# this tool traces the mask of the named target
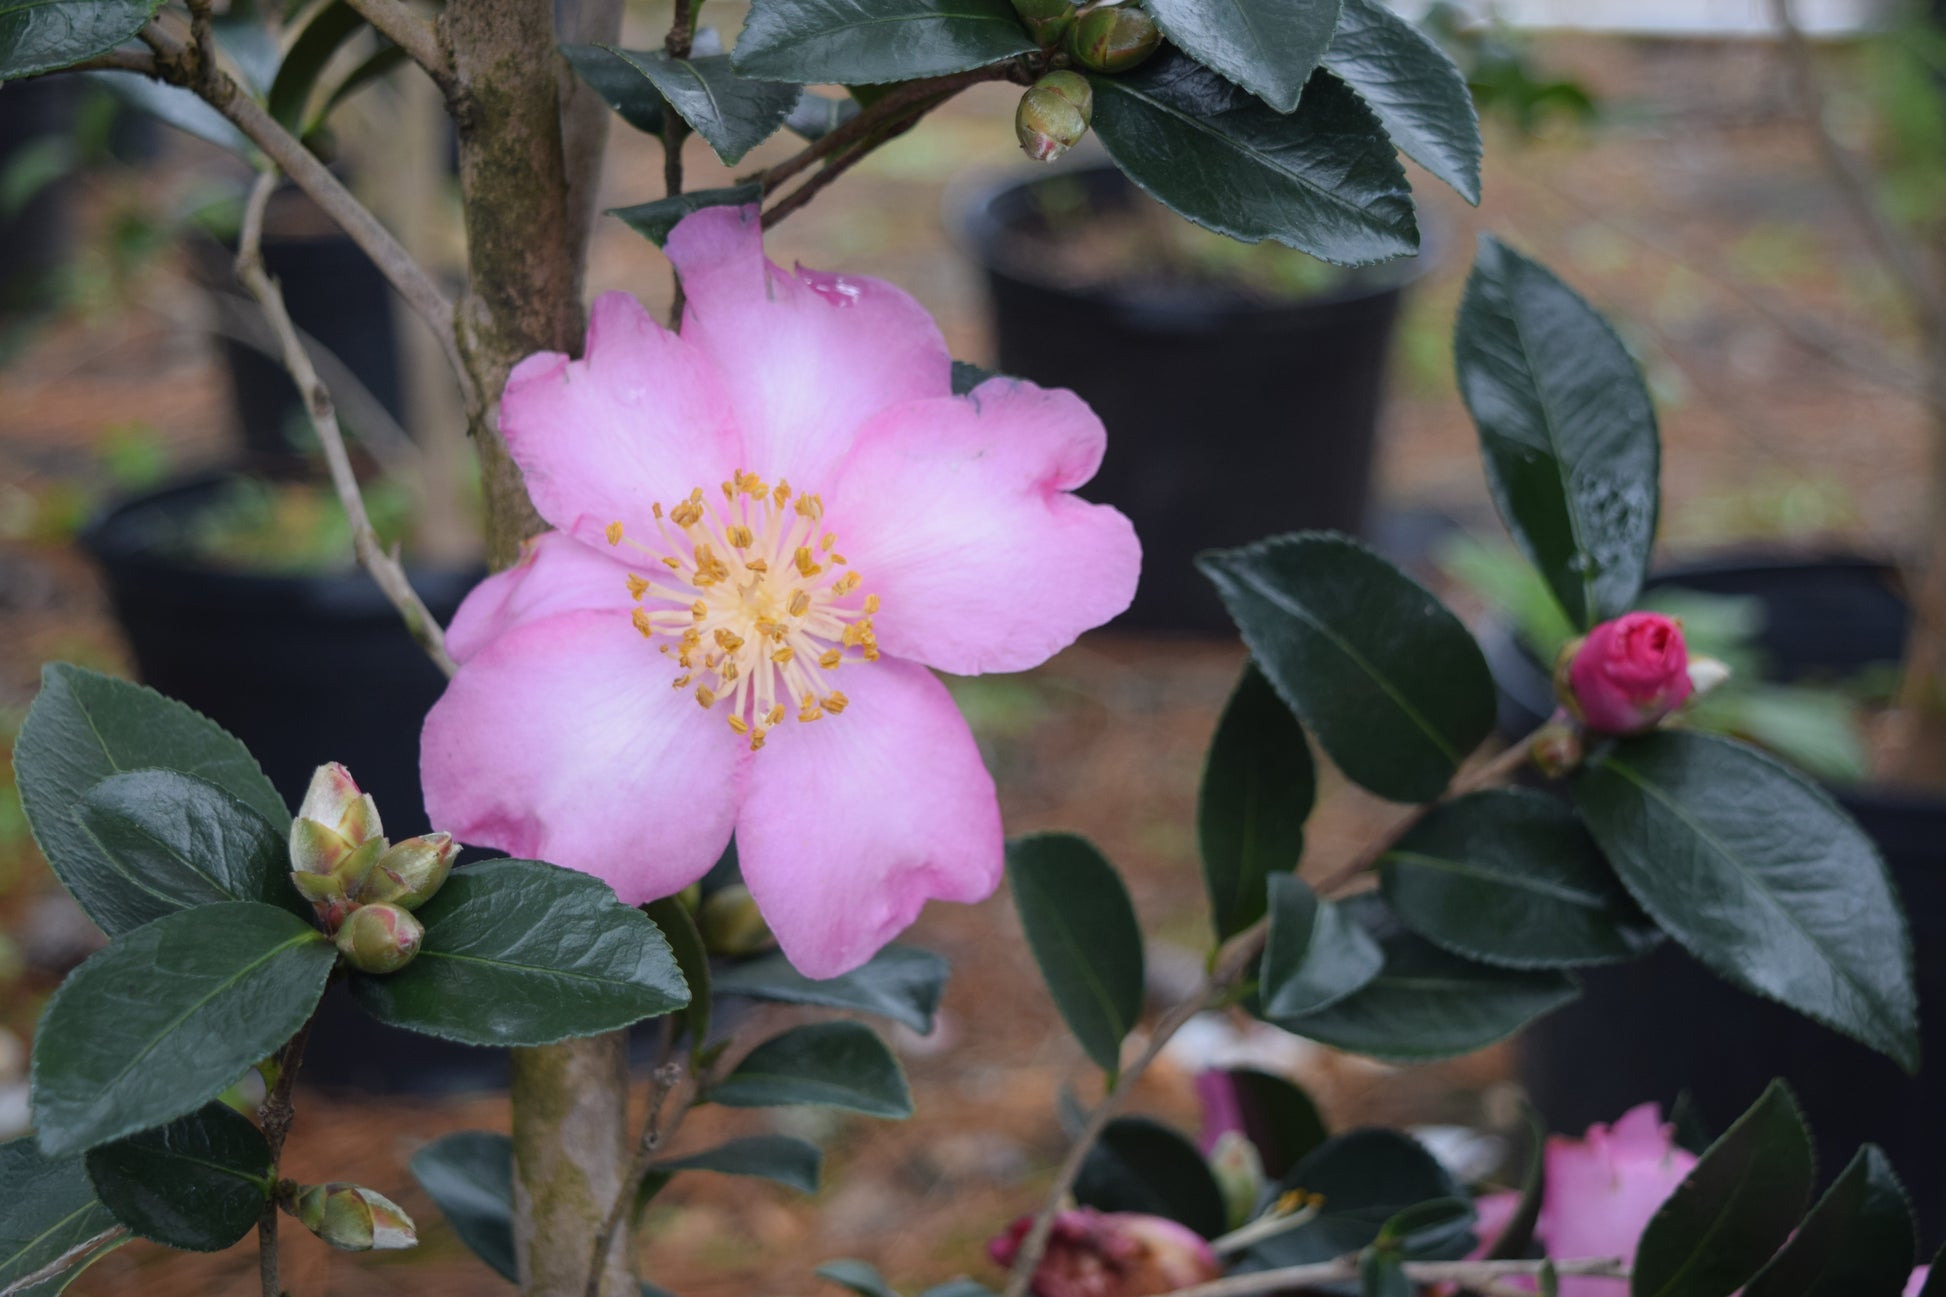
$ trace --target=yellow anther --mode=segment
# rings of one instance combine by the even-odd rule
[[[745,642],[743,638],[735,634],[726,628],[719,628],[715,631],[714,638],[716,643],[725,650],[732,653],[741,648]]]
[[[686,689],[692,681],[693,677],[687,673],[676,678],[672,683],[672,687],[678,690]]]
[[[754,752],[760,750],[764,745],[767,736],[764,730],[759,729],[753,732],[750,737],[750,750]]]
[[[623,524],[618,520],[610,523],[605,530],[606,537],[611,546],[618,546],[624,535]]]
[[[664,517],[663,509],[660,503],[652,503],[652,514],[655,519],[660,520]]]
[[[769,572],[767,561],[760,558],[747,560],[745,565],[747,570],[753,573],[762,574]]]
[[[735,681],[740,676],[740,669],[738,664],[733,658],[723,662],[719,670],[720,677],[726,683]]]
[[[800,546],[796,550],[793,557],[793,561],[799,573],[807,578],[819,574],[824,570],[822,566],[816,563],[809,547]]]
[[[632,611],[631,619],[634,626],[645,638],[652,637],[654,633],[654,628],[646,610],[638,607]]]
[[[863,646],[862,650],[865,662],[875,662],[880,659],[881,653],[875,643],[868,642]]]
[[[863,606],[864,612],[868,615],[876,614],[880,610],[881,604],[880,596],[876,594],[868,594],[865,599]]]
[[[835,691],[823,701],[824,710],[833,715],[841,714],[848,705],[848,699],[845,694],[840,691]]]
[[[825,532],[821,538],[819,544],[820,551],[828,551],[832,549],[836,541],[836,534],[831,532]]]
[[[791,663],[796,653],[793,647],[786,645],[771,653],[771,660],[780,665]]]
[[[826,669],[835,669],[839,667],[842,659],[840,650],[833,648],[820,655],[819,665]]]
[[[714,705],[716,698],[715,692],[706,685],[698,685],[695,695],[699,704],[706,709]]]
[[[720,484],[721,491],[727,501],[734,501],[736,490],[734,482],[725,481]]]
[[[807,592],[800,589],[793,592],[787,606],[791,615],[801,617],[810,609],[810,598]]]
[[[637,574],[631,573],[627,575],[626,584],[631,597],[637,600],[641,599],[648,588],[648,582]]]
[[[850,572],[841,577],[832,587],[835,594],[842,596],[848,594],[860,584],[862,579],[858,573]]]
[[[727,718],[730,728],[740,735],[748,734],[750,728],[746,721],[740,716],[732,714]]]
[[[828,556],[830,561],[834,564],[842,566],[848,564],[848,560],[844,555],[837,553],[833,553]]]
[[[765,721],[766,726],[774,727],[784,719],[786,712],[785,707],[780,704],[775,706],[766,714]]]
[[[700,621],[706,618],[708,614],[708,608],[705,601],[699,599],[691,607],[691,612],[695,620]]]
[[[733,525],[726,531],[726,537],[732,546],[740,550],[750,546],[755,542],[754,534],[747,526],[739,525]]]
[[[675,571],[680,571],[682,566],[681,561],[673,555],[669,556],[665,556],[660,560],[665,566]]]
[[[783,507],[790,499],[792,495],[792,489],[789,485],[787,479],[780,478],[772,493],[772,497],[778,507]]]

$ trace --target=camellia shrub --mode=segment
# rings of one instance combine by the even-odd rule
[[[683,0],[661,49],[622,48],[617,4],[533,0],[340,0],[287,16],[205,0],[0,0],[0,79],[88,69],[213,107],[260,170],[237,267],[282,338],[369,568],[452,682],[424,725],[421,770],[436,833],[393,842],[378,808],[329,752],[294,815],[234,737],[144,687],[53,663],[14,750],[23,805],[51,868],[109,939],[52,997],[34,1040],[32,1136],[0,1147],[0,1295],[53,1293],[128,1237],[211,1251],[258,1231],[265,1297],[277,1297],[280,1215],[349,1250],[412,1247],[417,1229],[379,1185],[292,1182],[280,1168],[309,1021],[333,981],[379,1023],[513,1053],[514,1127],[435,1140],[412,1170],[483,1263],[529,1294],[638,1294],[643,1206],[674,1178],[699,1169],[816,1187],[821,1150],[778,1134],[684,1148],[678,1127],[693,1106],[823,1105],[893,1120],[912,1110],[904,1074],[869,1018],[929,1029],[948,967],[895,939],[928,900],[976,902],[1007,883],[1052,1001],[1102,1079],[1043,1198],[992,1224],[994,1271],[928,1293],[1056,1297],[1449,1290],[1696,1297],[1920,1292],[1914,1220],[1886,1155],[1867,1147],[1817,1196],[1808,1130],[1781,1084],[1708,1144],[1686,1151],[1651,1107],[1538,1151],[1518,1193],[1478,1197],[1412,1137],[1384,1128],[1331,1132],[1289,1080],[1251,1072],[1203,1077],[1217,1128],[1208,1146],[1126,1109],[1131,1084],[1195,1014],[1226,1008],[1353,1053],[1410,1063],[1475,1051],[1576,998],[1575,969],[1627,961],[1671,940],[1722,977],[1918,1069],[1911,937],[1871,841],[1805,776],[1738,742],[1684,729],[1683,708],[1723,671],[1688,654],[1679,624],[1634,611],[1658,523],[1658,424],[1639,373],[1613,330],[1556,275],[1489,237],[1480,246],[1455,331],[1457,370],[1501,518],[1580,636],[1560,658],[1560,711],[1531,739],[1495,747],[1493,682],[1471,633],[1433,593],[1353,538],[1299,531],[1200,558],[1250,654],[1210,745],[1196,825],[1213,926],[1199,984],[1144,1025],[1144,937],[1113,863],[1071,834],[1005,838],[991,778],[935,672],[1027,670],[1129,605],[1142,559],[1126,518],[1079,498],[1113,436],[1076,397],[955,362],[926,312],[894,284],[771,264],[762,233],[967,85],[1018,84],[1021,147],[1046,161],[1095,132],[1118,167],[1183,217],[1246,242],[1272,238],[1342,265],[1414,254],[1420,237],[1399,150],[1475,201],[1481,144],[1463,79],[1434,43],[1375,1],[755,0],[730,53]],[[330,403],[256,254],[264,200],[279,174],[302,186],[367,251],[447,346],[482,462],[494,575],[440,628],[371,534]],[[391,68],[435,83],[458,130],[469,278],[457,298],[414,263],[306,144],[339,103]],[[623,294],[580,307],[591,175],[610,113],[665,142],[664,195],[614,213],[665,250],[682,292],[669,328]],[[1340,859],[1306,843],[1319,757],[1398,810],[1385,830]],[[781,129],[804,147],[731,188],[685,193],[680,146],[693,131],[729,164]],[[735,998],[851,1011],[754,1040],[722,1025]],[[641,1132],[628,1129],[625,1027],[665,1021]],[[287,39],[276,79],[260,92],[233,55],[268,26]],[[868,1265],[833,1258],[816,1273],[869,1297],[893,1292]],[[322,80],[354,38],[374,51],[339,81]],[[507,855],[456,865],[462,843]]]

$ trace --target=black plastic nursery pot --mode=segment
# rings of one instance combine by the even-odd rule
[[[1864,1141],[1885,1147],[1913,1198],[1930,1250],[1946,1232],[1946,1106],[1939,1102],[1946,1073],[1946,798],[1865,786],[1831,790],[1880,847],[1906,906],[1915,950],[1923,1053],[1922,1072],[1915,1079],[1881,1056],[1778,1006],[1730,987],[1672,943],[1632,964],[1583,972],[1584,998],[1529,1028],[1518,1044],[1522,1079],[1554,1129],[1573,1131],[1654,1098],[1666,1106],[1687,1091],[1711,1132],[1718,1132],[1749,1105],[1775,1075],[1789,1079],[1817,1136],[1820,1170],[1833,1176]],[[1654,584],[1759,599],[1766,615],[1759,643],[1776,679],[1839,682],[1901,658],[1909,617],[1894,569],[1867,559],[1759,560],[1688,565],[1658,574]],[[1547,669],[1505,632],[1487,636],[1487,651],[1500,689],[1501,727],[1510,738],[1529,732],[1554,705]]]
[[[422,718],[443,690],[444,677],[405,632],[394,609],[364,571],[298,576],[271,575],[200,566],[180,556],[178,536],[230,480],[217,474],[129,500],[96,521],[81,542],[98,563],[142,682],[200,711],[242,739],[289,804],[297,805],[316,766],[328,760],[342,761],[379,805],[388,835],[395,840],[428,831],[417,768]],[[381,1088],[433,1088],[503,1069],[498,1055],[381,1028],[351,1011],[335,990],[314,1034],[305,1069],[313,1079]],[[435,617],[445,623],[484,570],[410,570],[409,577]]]
[[[1174,279],[1136,280],[1083,288],[1054,280],[1020,250],[1022,238],[1046,231],[1045,185],[1081,186],[1089,211],[1106,212],[1152,202],[1111,166],[1068,169],[987,189],[954,213],[960,243],[986,272],[1000,372],[1079,393],[1102,418],[1110,434],[1106,460],[1083,494],[1126,512],[1142,540],[1145,570],[1133,605],[1118,626],[1227,633],[1231,627],[1216,596],[1192,564],[1196,552],[1302,528],[1327,528],[1358,534],[1366,527],[1385,370],[1403,290],[1424,271],[1430,256],[1357,271],[1329,294],[1278,302],[1244,298],[1232,290]]]

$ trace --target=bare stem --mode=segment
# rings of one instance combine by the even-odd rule
[[[97,1250],[118,1242],[130,1233],[126,1226],[115,1225],[67,1250],[42,1267],[16,1279],[0,1290],[0,1297],[10,1297],[27,1291],[77,1265]]]
[[[450,92],[455,82],[451,57],[440,40],[434,23],[401,0],[347,0],[348,5],[374,28],[390,40],[427,73],[443,92]]]
[[[1631,1270],[1620,1256],[1561,1260],[1402,1262],[1401,1271],[1414,1286],[1446,1284],[1491,1288],[1502,1279],[1538,1276],[1547,1265],[1560,1276],[1628,1278]],[[1239,1275],[1172,1291],[1169,1297],[1255,1297],[1301,1287],[1357,1280],[1360,1274],[1357,1253],[1334,1260]]]
[[[1024,1297],[1047,1247],[1053,1224],[1088,1155],[1110,1120],[1120,1112],[1136,1080],[1154,1063],[1177,1032],[1202,1010],[1220,1001],[1262,954],[1269,928],[1267,917],[1236,934],[1222,945],[1198,987],[1163,1016],[1153,1029],[1144,1048],[1090,1113],[1063,1160],[1011,1268],[1003,1297]],[[1332,896],[1370,867],[1437,803],[1428,803],[1392,826],[1318,887],[1320,895]],[[1460,775],[1439,801],[1444,802],[1503,780],[1529,758],[1531,735],[1490,760]],[[1286,1275],[1284,1281],[1265,1287],[1222,1289],[1215,1283],[1188,1290],[1202,1297],[1272,1292],[1296,1285],[1284,1271],[1241,1277],[1259,1281],[1273,1273]],[[1355,1268],[1349,1272],[1302,1276],[1311,1280],[1357,1277]]]
[[[458,669],[446,649],[440,626],[413,589],[397,559],[384,550],[369,520],[329,392],[321,381],[288,314],[280,287],[265,269],[260,255],[264,209],[277,182],[277,172],[267,171],[259,177],[247,204],[236,262],[237,275],[258,302],[281,347],[282,360],[302,396],[327,461],[334,486],[352,528],[355,551],[361,563],[401,615],[414,639],[448,676]]]
[[[269,1152],[273,1178],[280,1163],[282,1149],[294,1120],[293,1089],[311,1027],[308,1020],[277,1055],[277,1075],[259,1110],[259,1121]],[[258,1221],[260,1274],[262,1297],[281,1297],[282,1292],[279,1271],[278,1204],[273,1200],[267,1202]]]
[[[653,1072],[647,1117],[633,1157],[617,1193],[595,1237],[585,1297],[598,1297],[608,1253],[641,1186],[650,1169],[655,1154],[679,1127],[688,1110],[688,1103],[679,1106],[666,1130],[662,1123],[662,1115],[668,1099],[681,1082],[683,1074],[681,1064],[665,1061]]]
[[[152,22],[139,33],[154,53],[154,68],[137,68],[166,82],[188,88],[213,107],[259,147],[271,161],[340,225],[413,309],[432,328],[470,401],[473,390],[472,376],[460,356],[455,335],[454,306],[425,269],[418,264],[384,225],[298,140],[199,49],[158,22]]]
[[[665,197],[675,197],[683,192],[685,182],[682,150],[691,130],[687,121],[672,109],[666,108],[663,117],[662,139],[664,155]],[[692,0],[675,0],[672,24],[665,40],[665,50],[672,59],[688,59],[693,47],[695,16]],[[672,267],[672,297],[668,323],[672,330],[680,328],[686,302],[686,293],[680,274]]]

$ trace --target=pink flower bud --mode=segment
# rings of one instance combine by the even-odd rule
[[[1083,1207],[1056,1215],[1045,1252],[1030,1284],[1035,1297],[1150,1297],[1217,1278],[1222,1272],[1214,1252],[1201,1236],[1174,1221],[1135,1213],[1104,1213]],[[1023,1217],[988,1245],[989,1256],[1003,1267],[1012,1265],[1032,1224],[1032,1217]]]
[[[1586,637],[1565,649],[1557,673],[1557,689],[1564,703],[1592,732],[1634,735],[1651,729],[1690,698],[1693,688],[1688,671],[1688,653],[1678,621],[1653,612],[1634,612],[1596,626]]]
[[[318,767],[297,813],[297,819],[313,821],[333,831],[355,845],[382,834],[382,827],[375,804],[369,796],[363,793],[344,766],[334,762]]]
[[[359,971],[372,974],[387,974],[402,968],[416,956],[424,936],[424,927],[407,911],[391,904],[373,903],[352,910],[336,933],[336,944],[349,963]]]
[[[416,1227],[408,1215],[393,1202],[373,1190],[354,1184],[338,1182],[300,1187],[285,1207],[298,1221],[332,1247],[347,1251],[394,1250],[416,1246]]]

